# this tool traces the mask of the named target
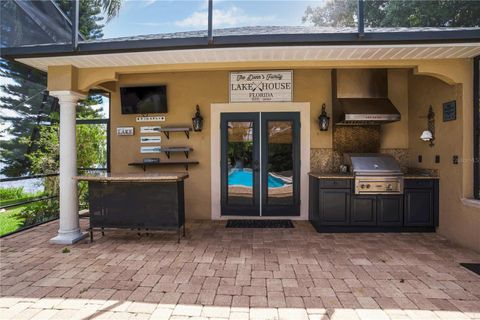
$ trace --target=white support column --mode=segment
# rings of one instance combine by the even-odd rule
[[[60,197],[60,205],[59,226],[58,235],[49,241],[53,244],[72,244],[84,238],[87,234],[81,232],[79,224],[77,190],[77,181],[72,179],[77,173],[76,130],[76,106],[79,99],[86,98],[82,95],[71,91],[51,91],[50,95],[58,97],[60,106],[60,169],[59,173]]]

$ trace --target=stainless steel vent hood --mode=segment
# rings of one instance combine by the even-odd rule
[[[386,123],[398,121],[401,119],[401,115],[388,97],[388,75],[386,69],[340,69],[336,71],[336,77],[332,80],[336,80],[336,103],[335,107],[338,108],[339,114],[337,125],[380,125]]]

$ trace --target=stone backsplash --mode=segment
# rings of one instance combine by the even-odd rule
[[[380,126],[347,126],[335,125],[333,129],[333,149],[340,154],[349,153],[376,153],[380,148],[380,141],[381,137]]]
[[[331,148],[312,148],[310,158],[311,171],[323,173],[336,173],[340,171],[340,167],[343,163],[343,154],[338,151]],[[406,172],[408,169],[408,149],[380,149],[378,152],[392,155],[399,163],[401,167],[402,171]]]

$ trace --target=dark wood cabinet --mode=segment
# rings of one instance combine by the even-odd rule
[[[351,200],[351,208],[350,225],[365,225],[372,226],[376,225],[376,196],[372,196],[352,195]]]
[[[433,221],[434,199],[434,193],[432,189],[405,189],[404,200],[405,209],[404,220],[404,226],[429,226],[433,225]]]
[[[322,225],[337,226],[343,226],[348,225],[349,221],[350,203],[350,196],[351,192],[350,189],[320,189],[319,192],[318,206],[319,208],[319,221]]]
[[[382,226],[401,226],[403,223],[403,196],[379,195],[378,194],[376,203],[377,213],[377,225]]]
[[[349,179],[317,178],[310,176],[310,184],[309,219],[318,232],[365,232],[418,231],[422,232],[433,231],[438,224],[438,191],[439,181],[435,179],[405,179],[404,195],[355,195],[353,188],[353,180]]]

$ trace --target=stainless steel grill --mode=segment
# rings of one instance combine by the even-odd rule
[[[403,194],[403,174],[397,161],[392,156],[384,154],[345,154],[345,161],[354,175],[355,183],[355,194]]]

